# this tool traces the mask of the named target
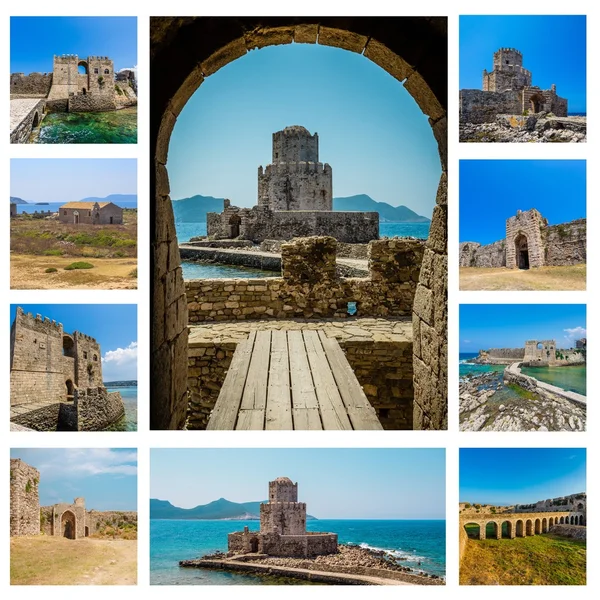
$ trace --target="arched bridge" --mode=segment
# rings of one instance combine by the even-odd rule
[[[486,530],[488,525],[493,525],[493,534],[487,537],[494,539],[523,537],[546,533],[555,525],[563,524],[572,525],[586,525],[585,513],[581,511],[558,511],[554,512],[495,513],[460,515],[461,534],[466,531],[465,526],[472,524],[480,526],[478,540],[486,539]]]

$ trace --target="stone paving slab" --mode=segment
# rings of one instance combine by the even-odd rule
[[[208,323],[190,326],[189,331],[189,355],[194,356],[194,348],[205,348],[216,344],[226,346],[230,344],[234,346],[246,339],[252,331],[269,330],[323,330],[326,336],[334,338],[343,345],[367,343],[395,344],[400,343],[412,344],[413,338],[412,320],[408,318],[389,319],[377,318],[358,318],[343,320],[272,320]]]
[[[16,405],[11,406],[10,413],[11,418],[25,414],[30,412],[36,410],[50,406],[58,403],[58,401],[55,400],[51,401],[33,402]]]
[[[36,105],[40,102],[40,98],[29,98],[25,99],[11,99],[10,104],[10,132],[12,133],[17,126],[25,119]]]

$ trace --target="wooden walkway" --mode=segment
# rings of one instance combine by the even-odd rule
[[[307,330],[263,330],[250,333],[249,338],[238,345],[206,429],[213,430],[382,430],[375,411],[366,397],[337,340],[327,337],[323,331]]]

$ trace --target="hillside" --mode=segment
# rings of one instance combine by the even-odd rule
[[[10,199],[10,203],[19,204],[29,204],[29,202],[17,197],[12,197],[11,195]]]
[[[223,519],[241,520],[260,519],[260,505],[263,501],[240,503],[231,502],[223,498],[204,505],[200,505],[190,509],[185,509],[174,506],[168,501],[154,499],[150,499],[150,519],[196,519],[200,520]],[[307,515],[307,519],[314,519],[314,517]]]
[[[105,197],[87,197],[80,200],[82,202],[112,202],[118,205],[122,202],[137,202],[137,194],[111,194]]]
[[[379,213],[381,222],[413,223],[426,223],[431,220],[420,215],[403,205],[395,207],[383,202],[377,202],[365,194],[333,199],[333,211],[373,211]],[[209,196],[196,195],[192,197],[172,201],[176,223],[197,223],[206,222],[206,212],[223,212],[223,198],[217,198]]]

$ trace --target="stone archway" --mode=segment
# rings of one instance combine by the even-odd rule
[[[229,222],[229,235],[230,239],[234,239],[239,237],[240,233],[241,217],[235,214],[230,217]]]
[[[536,93],[531,96],[529,102],[529,110],[533,113],[537,113],[541,111],[544,103],[544,99],[543,95]]]
[[[75,540],[77,528],[76,527],[76,516],[72,511],[68,510],[61,515],[61,535],[66,538]]]
[[[89,67],[87,61],[81,60],[80,60],[77,65],[79,74],[83,74],[88,75],[89,71]],[[81,72],[80,68],[81,69],[83,70]]]
[[[520,269],[528,270],[530,265],[529,260],[529,250],[527,237],[522,233],[518,234],[514,240],[515,248],[515,254],[517,266]]]
[[[243,17],[239,18],[181,17],[151,18],[151,157],[151,239],[152,389],[150,425],[152,429],[180,429],[185,422],[187,407],[187,305],[171,203],[167,163],[170,136],[178,116],[188,100],[207,78],[225,65],[253,50],[273,45],[296,43],[317,43],[363,54],[401,82],[427,116],[439,149],[442,172],[423,263],[413,307],[414,336],[421,342],[413,346],[414,396],[413,405],[413,429],[445,429],[447,425],[447,166],[447,19],[442,17],[361,18],[357,17]]]

